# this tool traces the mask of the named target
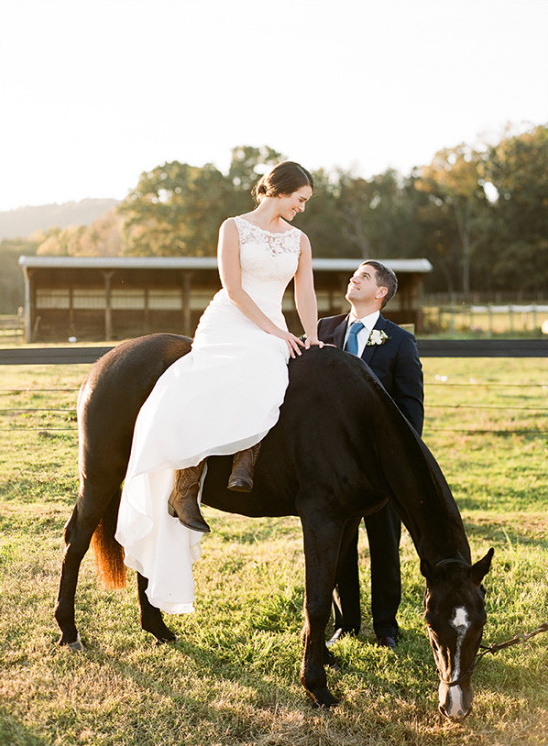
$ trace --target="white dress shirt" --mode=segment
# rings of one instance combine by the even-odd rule
[[[349,333],[349,329],[352,323],[359,320],[365,326],[357,335],[358,350],[357,354],[360,358],[363,353],[368,339],[368,338],[380,315],[380,311],[376,311],[370,314],[369,314],[362,318],[358,319],[351,312],[347,324],[347,328],[344,340],[344,345],[346,345]]]

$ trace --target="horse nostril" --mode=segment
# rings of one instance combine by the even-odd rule
[[[465,711],[459,710],[457,714],[449,714],[443,705],[438,705],[438,710],[441,715],[452,722],[462,722],[470,713],[472,710],[472,706]]]

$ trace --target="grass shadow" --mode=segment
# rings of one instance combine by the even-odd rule
[[[4,707],[0,707],[0,744],[5,744],[5,746],[52,746],[53,742],[51,738],[46,737],[36,734],[33,729],[26,726],[13,717]]]

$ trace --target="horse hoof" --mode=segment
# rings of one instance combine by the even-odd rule
[[[324,649],[324,664],[328,666],[332,670],[336,672],[340,672],[340,665],[335,657],[326,646]]]
[[[167,626],[163,625],[163,629],[159,630],[158,629],[154,630],[143,627],[143,630],[148,632],[154,636],[156,645],[162,645],[166,643],[171,643],[177,641],[177,637]]]
[[[78,632],[76,641],[67,644],[68,648],[73,652],[83,652],[85,649],[81,640],[79,633]]]
[[[316,709],[329,709],[338,705],[339,701],[331,693],[326,687],[324,687],[314,692],[308,692],[309,696],[312,698],[313,704]]]
[[[164,645],[168,643],[173,643],[177,641],[177,637],[174,635],[170,637],[158,638],[156,640],[156,646],[159,646]]]

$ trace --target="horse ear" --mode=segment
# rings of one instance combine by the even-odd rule
[[[479,586],[485,576],[489,571],[491,565],[491,561],[494,553],[494,549],[490,548],[486,555],[472,566],[470,577],[475,584]]]

